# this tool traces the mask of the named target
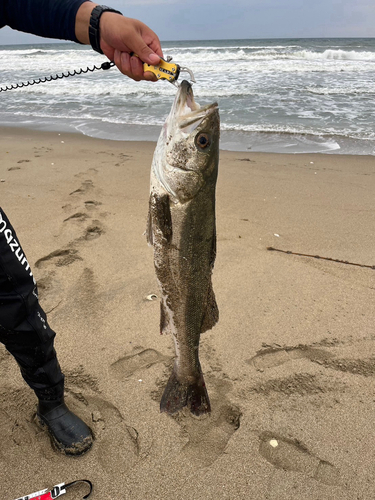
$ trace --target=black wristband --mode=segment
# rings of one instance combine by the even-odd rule
[[[113,12],[122,15],[122,13],[116,10],[109,7],[102,5],[104,6],[97,5],[92,11],[91,13],[89,29],[89,37],[90,43],[93,49],[101,54],[104,54],[100,47],[100,30],[99,28],[101,15],[105,12]]]

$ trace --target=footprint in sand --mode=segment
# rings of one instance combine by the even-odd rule
[[[77,173],[74,177],[79,178],[86,177],[92,174],[94,174],[94,175],[98,173],[98,169],[91,167],[85,171]]]
[[[86,240],[90,240],[95,239],[100,237],[104,232],[103,224],[98,220],[93,220],[91,224],[85,229],[85,232],[83,238]]]
[[[103,224],[98,220],[93,220],[84,230],[83,236],[76,238],[71,244],[75,244],[83,240],[90,240],[98,238],[105,232]],[[86,214],[81,212],[77,212],[63,221],[65,222],[70,221],[74,221],[80,224],[85,222],[90,216]]]
[[[98,201],[93,200],[89,200],[84,202],[86,209],[90,210],[94,210],[95,209],[101,205],[102,205],[102,203]]]
[[[73,243],[77,243],[83,240],[91,240],[100,237],[104,232],[103,224],[98,220],[94,220],[85,228],[83,236],[76,239]],[[80,224],[83,223],[90,218],[90,214],[83,211],[79,211],[72,214],[63,221],[66,222],[76,222]],[[94,189],[94,182],[90,179],[86,179],[81,184],[80,188],[77,189],[70,193],[70,195],[75,195],[86,194]],[[88,212],[94,212],[102,203],[95,200],[88,200],[84,202],[84,209]],[[86,172],[82,172],[76,175],[76,177],[86,176],[89,172],[93,173],[97,173],[97,169],[91,168]],[[73,207],[69,203],[63,207],[66,212]],[[104,216],[107,214],[99,214],[99,216]]]
[[[81,212],[77,212],[65,219],[64,220],[63,222],[68,222],[66,221],[72,220],[76,221],[83,222],[89,217],[86,213]]]
[[[52,151],[52,148],[42,146],[40,147],[34,147],[34,155],[35,157],[39,157],[48,152]]]
[[[325,350],[302,345],[303,346],[279,348],[268,348],[261,351],[254,357],[247,361],[247,363],[254,366],[258,370],[262,370],[287,363],[297,359],[307,359],[313,362],[322,362],[334,356],[333,354]]]
[[[289,471],[299,472],[320,482],[329,485],[338,485],[340,482],[340,476],[339,471],[335,466],[311,453],[308,449],[296,440],[286,438],[267,432],[261,434],[259,450],[260,454],[270,463],[277,468]]]
[[[335,380],[318,375],[309,373],[295,373],[286,377],[268,379],[250,388],[249,390],[256,393],[267,396],[279,393],[290,396],[303,396],[321,394],[329,392],[342,392],[346,386],[339,380]],[[333,361],[334,354],[323,349],[302,345],[295,347],[275,348],[271,347],[261,351],[247,362],[261,372],[267,369],[285,364],[298,359],[305,359],[323,366],[331,367]]]
[[[119,162],[118,162],[113,165],[118,166],[122,166],[124,162],[125,162],[131,159],[132,157],[133,156],[122,153],[120,153],[116,156],[118,156]]]
[[[91,407],[91,421],[90,425],[93,431],[95,438],[95,451],[98,460],[102,468],[112,475],[121,474],[133,467],[138,460],[139,452],[139,440],[138,431],[134,428],[126,424],[119,410],[111,403],[96,396],[87,397],[89,409]]]
[[[119,380],[124,380],[130,377],[134,373],[139,370],[148,368],[157,363],[167,362],[171,360],[172,358],[161,354],[161,353],[153,349],[145,349],[136,353],[121,358],[112,364],[110,368],[112,372]]]
[[[73,245],[78,243],[84,240],[92,240],[98,238],[105,232],[104,227],[100,220],[95,219],[90,222],[84,230],[83,235],[75,239],[72,243]],[[87,213],[82,211],[74,213],[65,219],[64,218],[64,223],[68,222],[69,223],[83,224],[92,217]],[[93,212],[102,203],[95,201],[88,201],[84,202],[86,211]],[[72,207],[68,204],[63,208],[67,211]],[[103,216],[104,214],[98,214]],[[74,191],[79,192],[80,190]]]
[[[74,248],[67,248],[65,249],[58,249],[41,258],[36,261],[35,266],[38,269],[47,267],[51,264],[58,267],[68,266],[78,260],[83,260],[79,255],[78,250]],[[98,220],[93,220],[84,230],[83,235],[79,237],[70,244],[74,246],[84,240],[91,240],[100,237],[104,232],[103,224]],[[83,212],[76,212],[65,219],[64,222],[73,221],[80,223],[84,223],[89,217],[89,215]],[[85,203],[86,206],[96,206],[99,202],[90,201]],[[70,208],[69,204],[64,208]]]
[[[260,371],[287,363],[297,359],[305,359],[318,364],[325,368],[348,373],[355,375],[361,375],[366,377],[375,376],[375,356],[357,359],[349,358],[336,358],[335,354],[326,350],[304,345],[295,347],[275,348],[271,347],[263,350],[246,362]]]
[[[42,268],[52,263],[58,267],[66,266],[71,264],[77,260],[82,260],[82,258],[78,255],[78,251],[74,249],[60,249],[52,252],[46,256],[39,259],[35,262],[35,267]]]
[[[223,454],[231,437],[240,426],[240,422],[241,412],[239,408],[227,402],[211,398],[212,414],[197,418],[191,415],[188,411],[184,410],[179,416],[175,417],[188,437],[188,442],[182,450],[182,454],[192,462],[204,466],[209,466]]]
[[[94,188],[94,186],[93,181],[88,179],[89,180],[86,180],[81,183],[81,187],[77,189],[70,193],[70,195],[81,194],[85,194]]]

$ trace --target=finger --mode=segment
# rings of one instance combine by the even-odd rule
[[[130,57],[130,62],[131,70],[133,77],[135,80],[139,80],[143,78],[143,73],[144,73],[143,69],[143,65],[142,61],[135,55]]]
[[[136,59],[140,62],[140,66],[139,69],[140,73],[138,73],[138,68],[132,68],[133,74],[136,70],[136,76],[138,77],[139,75],[139,79],[143,80],[152,81],[156,81],[158,80],[155,74],[149,71],[145,72],[144,71],[144,64],[136,54],[132,52],[130,55],[130,61],[132,61],[134,57]]]
[[[122,72],[127,75],[130,76],[132,73],[131,59],[130,55],[126,52],[120,52],[121,68]]]
[[[134,78],[132,71],[129,54],[127,53],[122,52],[116,49],[114,53],[114,61],[117,67],[121,72],[122,73],[130,78]]]
[[[160,56],[153,51],[148,45],[146,45],[142,38],[138,38],[136,42],[137,42],[133,48],[133,52],[138,55],[141,60],[151,65],[155,65],[159,64],[160,60]]]
[[[160,42],[158,38],[154,38],[148,45],[158,56],[164,58],[164,56],[163,52],[161,48]]]
[[[119,53],[119,64],[117,64],[117,65],[121,72],[128,76],[130,76],[132,72],[132,70],[130,61],[130,57],[128,53],[118,51]]]
[[[149,71],[148,71],[143,74],[143,79],[148,81],[152,81],[154,82],[158,81],[158,80],[155,74]]]
[[[114,61],[116,66],[121,70],[121,53],[118,49],[114,50],[113,61]]]

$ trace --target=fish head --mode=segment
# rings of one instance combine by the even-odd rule
[[[219,155],[219,146],[220,124],[218,104],[214,103],[201,107],[194,99],[192,87],[188,81],[184,80],[180,85],[169,115],[165,123],[159,139],[154,158],[154,174],[158,181],[168,193],[174,202],[184,203],[194,198],[201,188],[208,183],[215,185],[217,174]]]

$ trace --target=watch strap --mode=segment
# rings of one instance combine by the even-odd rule
[[[122,13],[116,10],[106,6],[102,5],[97,5],[91,12],[89,28],[89,37],[90,43],[93,49],[99,53],[104,54],[100,47],[100,21],[101,15],[105,12],[111,12],[116,13],[122,15]]]

